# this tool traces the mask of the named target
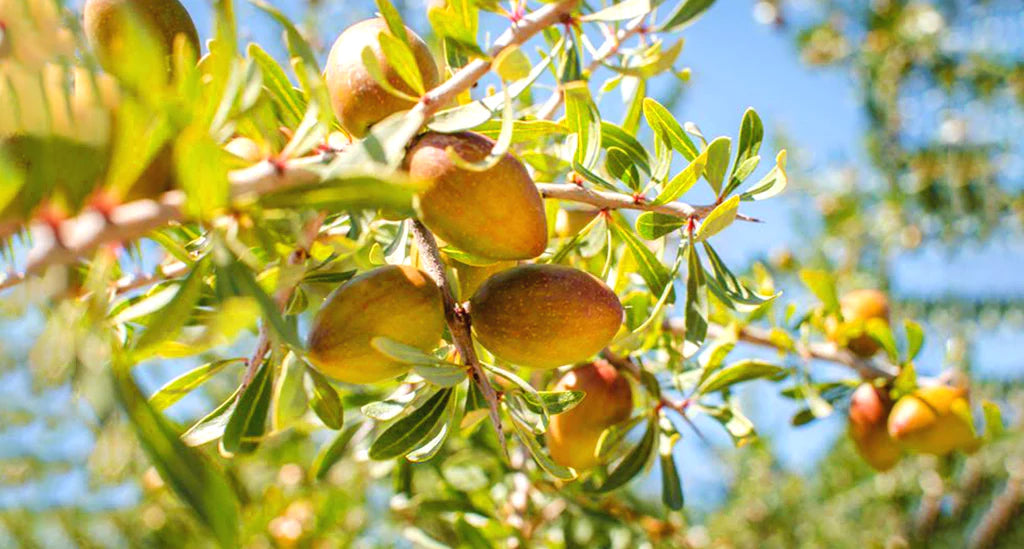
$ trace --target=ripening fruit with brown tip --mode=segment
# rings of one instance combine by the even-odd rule
[[[972,452],[978,447],[979,441],[975,434],[966,389],[942,385],[923,387],[899,399],[890,413],[888,421],[888,433],[905,448],[915,452],[942,456],[957,450]]]
[[[377,337],[383,337],[428,351],[434,348],[441,338],[445,322],[439,289],[427,275],[412,266],[389,265],[366,272],[346,282],[329,296],[315,317],[308,339],[308,359],[324,374],[341,381],[351,383],[370,383],[391,379],[408,371],[410,365],[392,360],[375,349],[370,342]]]
[[[901,449],[898,443],[889,436],[887,429],[887,420],[891,404],[889,397],[885,392],[869,383],[863,383],[853,392],[849,412],[849,433],[861,457],[873,468],[880,471],[891,469],[900,459]]]
[[[565,374],[556,384],[554,391],[581,391],[585,393],[583,400],[570,410],[551,417],[546,437],[547,446],[553,460],[564,466],[580,470],[592,468],[600,463],[595,455],[600,436],[604,430],[629,418],[633,408],[632,392],[629,383],[615,367],[602,360],[575,367]]]
[[[126,46],[123,42],[124,24],[135,21],[145,24],[150,36],[157,41],[163,53],[168,56],[172,53],[176,35],[183,35],[198,60],[200,49],[199,37],[193,21],[184,7],[178,0],[87,0],[83,8],[84,29],[86,36],[93,48],[101,65],[110,72],[117,72],[119,60],[133,53],[123,50]]]
[[[498,358],[517,365],[534,368],[551,368],[585,361],[609,344],[619,329],[623,319],[623,309],[615,293],[600,280],[586,272],[560,265],[533,264],[514,267],[490,277],[470,299],[472,326],[480,343]]]
[[[547,246],[547,222],[542,198],[523,164],[510,154],[506,154],[496,165],[484,171],[474,171],[459,167],[449,154],[448,149],[464,160],[473,163],[480,162],[490,154],[495,142],[484,136],[469,132],[453,134],[428,133],[421,137],[408,152],[404,163],[412,179],[424,182],[428,186],[419,196],[419,214],[424,224],[449,244],[476,256],[498,260],[528,259],[540,255]]]
[[[865,331],[866,323],[873,319],[880,319],[888,324],[890,311],[889,302],[885,293],[874,289],[858,289],[844,294],[840,300],[840,309],[843,319],[841,324],[830,318],[826,325],[826,331],[829,339],[842,345],[845,333],[853,336],[845,339],[845,346],[853,353],[863,358],[872,357],[879,349],[879,344],[869,335]]]
[[[397,112],[410,109],[415,103],[392,94],[378,83],[364,65],[362,57],[364,49],[368,47],[372,50],[381,68],[385,80],[395,89],[412,96],[418,95],[388,62],[381,47],[379,35],[383,33],[391,33],[386,21],[379,17],[357,23],[349,27],[337,38],[330,51],[325,67],[324,75],[334,111],[341,125],[348,133],[357,138],[365,137],[372,125]],[[428,47],[418,35],[406,28],[406,34],[425,88],[428,90],[438,85],[440,77],[436,63]]]

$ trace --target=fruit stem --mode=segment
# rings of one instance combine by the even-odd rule
[[[457,350],[467,368],[470,377],[480,390],[489,407],[490,417],[496,431],[500,446],[509,458],[499,411],[499,399],[476,355],[473,343],[469,313],[454,300],[446,270],[434,237],[430,231],[418,220],[414,220],[411,225],[411,233],[420,253],[422,264],[427,273],[441,291],[445,317],[448,327]]]

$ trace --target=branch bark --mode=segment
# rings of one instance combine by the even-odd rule
[[[621,193],[593,190],[575,184],[537,183],[536,186],[544,198],[556,199],[588,204],[599,208],[618,209],[626,209],[642,211],[650,211],[676,217],[701,219],[714,209],[715,205],[703,205],[695,206],[682,202],[676,202],[660,205],[654,205],[644,199]],[[758,219],[741,214],[737,214],[737,219],[753,222],[761,222]]]
[[[498,405],[498,397],[476,355],[473,342],[469,315],[454,299],[443,262],[435,239],[428,229],[419,221],[413,221],[411,227],[412,236],[420,252],[420,258],[425,270],[441,291],[445,318],[454,343],[467,368],[472,380],[480,390],[488,405],[491,420],[495,428],[501,448],[507,452]]]

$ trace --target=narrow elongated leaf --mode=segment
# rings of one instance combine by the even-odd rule
[[[417,97],[400,89],[391,83],[386,76],[384,70],[374,51],[369,45],[362,50],[361,57],[364,66],[367,72],[378,85],[389,94],[401,99],[412,102],[416,101]],[[381,36],[388,36],[382,33]]]
[[[448,362],[416,347],[409,345],[384,337],[374,337],[370,342],[372,347],[386,356],[400,362],[415,365],[442,366],[458,366],[458,365]]]
[[[615,146],[625,152],[636,166],[647,174],[651,173],[650,161],[645,148],[634,136],[628,133],[622,128],[610,122],[601,121],[601,146],[606,149],[610,149]]]
[[[737,146],[737,155],[734,162],[732,175],[735,175],[742,164],[749,159],[757,156],[763,139],[764,131],[762,122],[755,110],[749,107],[744,114],[741,123]]]
[[[208,261],[200,261],[193,268],[179,286],[174,296],[166,306],[161,309],[159,314],[154,315],[143,333],[135,343],[134,352],[141,353],[164,341],[175,337],[191,316],[201,294],[203,283],[203,279],[207,271]]]
[[[601,121],[599,112],[592,98],[588,87],[585,82],[571,82],[564,86],[566,126],[577,135],[577,147],[574,161],[591,170],[596,164],[601,145]]]
[[[913,361],[919,353],[923,345],[924,339],[924,330],[919,324],[909,319],[905,319],[904,324],[907,342],[907,353],[905,362]]]
[[[798,273],[800,279],[809,290],[825,305],[826,311],[831,312],[838,312],[840,307],[837,295],[836,286],[834,277],[825,271],[804,269]]]
[[[537,464],[544,470],[556,478],[563,480],[573,480],[577,476],[575,470],[561,465],[553,461],[546,451],[540,444],[537,439],[528,426],[523,425],[513,416],[512,424],[514,429],[519,437],[525,445]]]
[[[285,429],[302,418],[309,406],[308,399],[303,388],[306,366],[294,353],[289,352],[282,361],[277,382],[275,385],[272,403],[271,423],[273,431],[280,431]]]
[[[617,222],[612,222],[610,227],[616,237],[625,242],[638,264],[638,271],[653,294],[660,295],[672,281],[668,269],[658,259],[651,250],[638,239],[628,227],[623,227]],[[674,299],[670,293],[669,302],[671,303]]]
[[[291,57],[298,57],[309,67],[317,73],[320,69],[312,49],[289,18],[276,8],[263,0],[250,0],[252,4],[269,15],[279,24],[284,28],[287,46]]]
[[[684,28],[693,22],[713,5],[715,0],[683,0],[672,13],[665,22],[658,27],[658,32],[675,32]]]
[[[378,36],[381,49],[390,66],[400,77],[416,94],[421,95],[425,92],[423,79],[414,55],[407,42],[397,37],[405,34],[403,29],[400,35],[395,35],[381,32]]]
[[[631,432],[648,417],[644,415],[638,415],[619,423],[611,426],[603,430],[595,448],[595,456],[599,461],[604,462],[608,460]]]
[[[617,147],[610,147],[606,154],[606,168],[608,172],[613,178],[624,182],[628,187],[634,191],[639,191],[641,183],[638,172],[630,157],[624,150]]]
[[[684,156],[690,162],[699,155],[697,148],[683,130],[681,126],[668,109],[653,99],[645,98],[643,102],[643,111],[645,118],[655,134],[659,136],[672,148]]]
[[[716,392],[742,382],[754,379],[769,378],[775,378],[785,373],[786,369],[780,366],[759,360],[753,359],[745,359],[732,364],[716,372],[707,379],[697,390],[702,394]]]
[[[422,405],[384,430],[371,445],[369,455],[372,459],[379,460],[391,459],[402,456],[416,448],[430,433],[438,422],[442,420],[453,389],[441,389]]]
[[[547,120],[512,120],[511,144],[526,143],[567,135],[571,132],[567,127],[560,123]],[[501,120],[490,120],[474,128],[474,131],[496,140],[503,126]]]
[[[344,454],[354,436],[362,425],[360,422],[352,422],[339,432],[327,443],[323,446],[317,454],[311,466],[310,473],[317,481],[322,481],[327,475],[331,468]]]
[[[895,363],[899,363],[899,356],[895,338],[887,321],[883,319],[873,318],[866,322],[864,327],[867,334],[873,339],[879,343],[886,352],[890,360]]]
[[[284,71],[274,59],[256,43],[250,43],[247,47],[247,53],[258,65],[263,75],[263,84],[269,92],[272,99],[279,108],[282,118],[282,123],[287,127],[294,127],[299,124],[305,111],[305,101],[295,89]]]
[[[706,216],[697,230],[693,240],[700,242],[704,241],[725,229],[735,220],[738,210],[740,198],[737,194],[717,206]]]
[[[670,509],[680,511],[684,506],[684,500],[682,488],[682,482],[671,453],[660,455],[660,459],[662,474],[662,502]]]
[[[685,218],[654,212],[644,212],[637,217],[636,224],[636,229],[641,238],[648,240],[655,240],[663,236],[684,226],[687,222]]]
[[[212,411],[194,424],[181,436],[181,440],[188,446],[200,446],[221,437],[229,419],[237,404],[238,391],[236,390],[232,395]]]
[[[113,367],[116,397],[123,408],[136,432],[142,447],[161,477],[182,500],[195,512],[202,523],[209,528],[220,545],[225,548],[237,547],[239,516],[238,503],[233,490],[226,477],[198,451],[183,444],[168,422],[155,408],[150,405],[131,377],[129,364],[116,363]]]
[[[648,424],[642,439],[638,445],[613,469],[604,482],[596,491],[600,492],[607,492],[623,486],[639,473],[650,459],[657,439],[657,430],[653,421],[648,418]]]
[[[344,422],[344,409],[338,393],[322,374],[310,367],[306,367],[305,386],[310,406],[313,411],[328,428],[336,430],[341,428]]]
[[[786,187],[788,183],[788,179],[785,169],[787,154],[785,150],[781,150],[776,157],[776,166],[757,183],[751,190],[744,192],[741,196],[743,200],[761,200],[770,198],[782,192]]]
[[[380,14],[384,18],[392,37],[399,41],[407,47],[410,47],[404,24],[400,13],[389,0],[374,0],[377,6]]]
[[[707,279],[709,288],[721,302],[731,308],[740,312],[750,312],[781,295],[781,291],[769,296],[759,295],[746,287],[728,268],[708,242],[704,240],[703,245],[712,268],[712,277]]]
[[[696,182],[704,172],[707,165],[707,149],[702,154],[692,160],[687,167],[669,181],[653,202],[654,205],[658,205],[667,204],[676,200],[687,192]]]
[[[270,361],[265,361],[257,371],[252,380],[240,396],[237,404],[228,421],[221,439],[221,445],[224,450],[230,453],[247,453],[253,451],[259,444],[252,439],[257,439],[264,434],[273,388],[273,381],[272,368]]]
[[[530,409],[538,413],[545,413],[548,415],[556,415],[567,411],[573,408],[585,398],[585,393],[581,391],[540,391],[542,392],[531,393],[527,392],[521,393],[524,401]]]
[[[687,252],[688,262],[687,291],[685,309],[685,340],[687,347],[684,352],[688,357],[697,351],[703,343],[707,333],[709,308],[707,294],[707,287],[703,268],[697,250],[694,246],[694,241],[691,235]]]
[[[707,156],[708,160],[704,170],[704,176],[717,195],[722,192],[722,183],[729,165],[730,157],[731,139],[723,136],[717,138],[710,142],[704,152]]]
[[[246,362],[244,358],[233,358],[210,362],[187,372],[168,382],[149,398],[149,403],[157,410],[163,410],[175,403],[210,379],[229,365]]]
[[[990,400],[982,400],[982,409],[985,422],[985,430],[984,435],[987,440],[996,440],[1002,436],[1005,431],[1005,427],[1002,418],[1002,414],[998,405]]]

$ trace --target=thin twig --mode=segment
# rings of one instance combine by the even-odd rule
[[[453,298],[444,263],[440,256],[436,241],[428,229],[420,221],[412,221],[411,232],[420,254],[420,259],[427,273],[439,288],[441,292],[446,321],[454,343],[467,368],[473,381],[480,390],[489,407],[490,416],[496,430],[501,448],[507,453],[507,449],[499,412],[497,395],[476,355],[473,342],[469,315]]]
[[[589,189],[575,184],[537,183],[536,186],[544,198],[556,199],[588,204],[599,208],[618,209],[625,209],[654,212],[676,217],[701,219],[714,209],[716,205],[705,205],[695,206],[682,202],[672,202],[667,204],[655,205],[640,197],[636,197],[627,194]],[[753,222],[759,222],[761,220],[737,213],[737,219]]]

